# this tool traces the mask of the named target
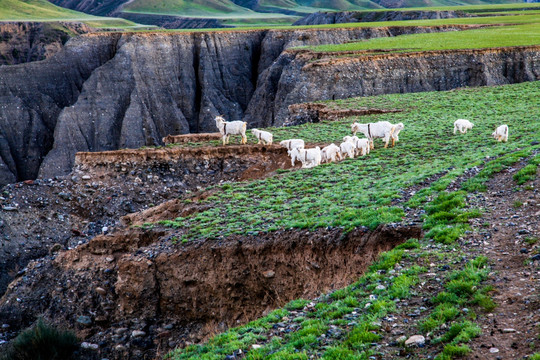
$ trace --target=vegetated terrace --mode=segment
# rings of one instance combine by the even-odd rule
[[[382,358],[410,357],[412,350],[403,346],[403,340],[390,342],[388,326],[397,321],[408,323],[407,334],[420,333],[430,339],[429,346],[414,351],[441,360],[452,359],[470,353],[469,342],[482,332],[476,323],[477,313],[491,312],[496,306],[490,295],[494,288],[483,284],[490,274],[490,260],[479,249],[463,246],[459,239],[470,229],[469,220],[482,215],[482,209],[466,208],[470,196],[486,189],[486,182],[495,174],[523,159],[530,164],[512,176],[518,185],[534,179],[540,160],[540,111],[537,98],[540,93],[540,81],[514,85],[461,89],[445,92],[388,95],[332,101],[327,104],[337,108],[373,107],[406,110],[400,113],[378,115],[284,128],[271,129],[277,141],[289,138],[302,138],[309,142],[338,142],[349,133],[352,121],[369,122],[385,120],[404,123],[405,127],[395,148],[383,149],[380,140],[369,156],[306,170],[291,170],[265,180],[221,186],[214,195],[201,201],[212,205],[211,209],[190,217],[174,219],[163,224],[181,228],[185,241],[195,238],[211,240],[234,233],[256,234],[261,231],[296,228],[340,227],[346,230],[362,225],[373,228],[382,223],[404,221],[420,214],[427,232],[424,239],[413,239],[382,255],[363,277],[350,286],[312,300],[297,299],[264,317],[214,337],[204,344],[177,350],[167,357],[174,359],[222,359],[229,355],[241,355],[248,359],[368,359],[370,355]],[[496,126],[505,123],[510,127],[509,143],[498,143],[490,136]],[[476,125],[466,134],[452,134],[453,122],[458,118],[467,118]]]
[[[529,15],[504,17],[505,26],[499,25],[478,29],[437,33],[428,33],[379,38],[342,44],[314,46],[305,48],[318,52],[334,52],[376,50],[398,52],[469,49],[536,45],[540,44],[540,14]],[[490,24],[487,20],[492,18],[484,18],[478,24]]]
[[[203,201],[213,205],[211,209],[191,217],[171,219],[165,224],[184,229],[183,239],[203,238],[212,239],[239,233],[254,233],[279,229],[336,226],[347,228],[366,226],[374,228],[381,223],[399,221],[405,214],[402,206],[393,205],[403,197],[403,190],[415,186],[436,175],[444,175],[439,181],[442,187],[470,167],[480,164],[485,156],[496,156],[519,148],[538,136],[540,128],[537,96],[540,92],[540,82],[532,82],[510,86],[462,89],[458,91],[389,95],[333,101],[329,105],[341,108],[369,107],[406,110],[400,113],[376,115],[294,127],[270,129],[274,134],[275,143],[288,138],[302,138],[311,143],[340,143],[343,136],[350,135],[350,125],[353,121],[368,122],[387,120],[393,123],[403,122],[405,126],[397,146],[392,149],[382,149],[381,142],[376,142],[376,148],[369,156],[301,171],[284,171],[281,175],[258,181],[232,185],[224,184],[222,190]],[[495,144],[489,137],[495,126],[504,123],[509,124],[512,141],[504,144]],[[475,125],[474,131],[464,136],[452,136],[453,122],[458,118],[470,119]],[[407,205],[418,205],[426,199],[417,194]]]

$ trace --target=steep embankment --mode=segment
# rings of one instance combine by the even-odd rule
[[[346,57],[340,54],[317,53],[297,51],[286,51],[278,59],[261,77],[246,113],[246,117],[253,126],[267,126],[279,124],[289,115],[288,105],[318,100],[337,99],[359,96],[368,96],[389,93],[400,93],[447,90],[468,86],[481,86],[524,82],[540,79],[540,46],[506,48],[423,52],[398,54],[384,54]]]
[[[77,333],[88,342],[100,343],[99,353],[87,354],[85,358],[93,358],[98,355],[112,359],[142,359],[153,358],[154,352],[167,352],[179,345],[184,346],[235,324],[243,323],[298,297],[309,297],[344,286],[363,273],[379,252],[388,250],[410,238],[418,238],[421,234],[420,227],[394,226],[382,226],[373,232],[361,228],[345,235],[341,229],[321,230],[312,232],[296,230],[281,231],[255,236],[235,236],[216,242],[191,242],[182,246],[171,245],[171,229],[131,230],[109,236],[100,236],[76,249],[31,263],[22,276],[13,282],[4,296],[0,316],[14,330],[26,326],[38,314],[54,320],[58,324],[77,323]]]
[[[202,33],[98,34],[86,35],[68,42],[61,53],[42,62],[0,68],[0,184],[39,177],[45,178],[70,173],[76,151],[110,150],[160,144],[164,135],[190,132],[215,131],[214,117],[220,113],[230,120],[244,119],[251,126],[281,125],[287,121],[287,106],[294,103],[375,94],[412,91],[445,90],[463,86],[502,84],[539,79],[538,48],[510,48],[498,50],[459,51],[439,53],[387,55],[368,57],[354,54],[352,59],[321,61],[322,56],[301,51],[282,51],[293,46],[343,43],[363,39],[418,33],[459,30],[470,26],[452,26],[241,31]]]
[[[387,21],[417,20],[426,19],[442,19],[462,17],[469,17],[470,15],[462,11],[449,11],[418,10],[414,11],[384,11],[362,12],[354,11],[332,12],[319,12],[313,13],[293,23],[293,25],[311,25],[332,24],[345,23],[364,22]]]
[[[94,15],[103,16],[116,16],[118,12],[120,7],[130,0],[82,0],[84,1],[76,0],[48,0],[52,3],[58,6]]]
[[[0,65],[11,65],[42,60],[50,57],[60,51],[65,43],[73,36],[91,32],[94,30],[83,23],[68,23],[64,22],[58,23],[51,22],[47,23],[29,22],[0,22]]]
[[[174,199],[198,188],[218,184],[223,181],[233,181],[264,177],[274,172],[277,168],[291,168],[286,149],[276,146],[232,146],[224,147],[170,148],[135,150],[124,150],[111,152],[77,153],[75,170],[70,178],[29,181],[4,187],[0,200],[0,230],[3,236],[0,248],[0,296],[15,274],[25,267],[30,260],[42,257],[53,251],[75,247],[99,234],[110,232],[117,226],[122,216]]]

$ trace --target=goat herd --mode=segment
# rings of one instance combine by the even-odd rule
[[[303,139],[292,139],[281,141],[280,145],[287,148],[293,167],[298,159],[302,164],[302,168],[310,168],[319,165],[324,162],[331,162],[343,160],[347,157],[352,158],[359,155],[363,156],[369,154],[370,150],[374,148],[373,140],[376,138],[382,138],[385,144],[386,149],[391,138],[393,147],[399,139],[398,135],[404,128],[403,123],[393,124],[387,121],[382,121],[374,123],[362,124],[354,122],[351,126],[351,131],[354,136],[345,136],[342,143],[338,146],[332,143],[321,150],[319,147],[304,149],[305,143]],[[247,122],[237,121],[226,122],[222,115],[215,118],[216,124],[222,136],[223,145],[228,144],[230,135],[241,135],[242,138],[241,143],[246,145],[247,141],[246,132]],[[258,144],[272,144],[273,140],[273,135],[269,132],[256,129],[251,129],[252,133],[258,140]],[[459,129],[460,133],[465,133],[474,126],[469,120],[459,119],[454,122],[454,135]],[[502,141],[506,142],[508,139],[508,125],[501,125],[491,134],[498,142]],[[358,132],[362,133],[366,138],[361,139],[356,136]]]

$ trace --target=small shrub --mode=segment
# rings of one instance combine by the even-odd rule
[[[73,354],[79,347],[79,341],[73,333],[68,331],[61,331],[39,319],[34,326],[24,331],[15,338],[6,352],[0,359],[5,360],[25,360],[48,359],[73,359]]]

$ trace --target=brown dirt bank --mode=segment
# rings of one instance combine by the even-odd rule
[[[70,251],[31,263],[25,273],[10,285],[0,304],[0,313],[13,331],[29,324],[36,316],[41,315],[64,327],[76,329],[79,336],[86,341],[100,344],[99,356],[114,359],[136,359],[151,358],[159,343],[161,352],[189,341],[198,341],[211,334],[255,318],[297,297],[310,297],[347,285],[363,273],[379,252],[388,250],[407,239],[421,237],[421,228],[386,224],[371,232],[360,228],[346,235],[340,229],[321,229],[313,232],[292,230],[249,236],[236,236],[218,241],[202,241],[173,245],[171,240],[175,235],[171,229],[128,230],[112,235],[98,236],[88,243]],[[143,337],[129,337],[133,330],[145,331]],[[90,317],[91,325],[81,325],[81,316]],[[128,336],[117,336],[124,331]]]

